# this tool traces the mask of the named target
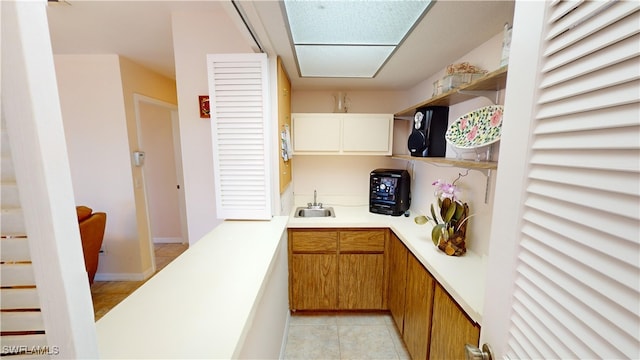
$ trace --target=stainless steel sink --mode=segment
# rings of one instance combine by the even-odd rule
[[[332,207],[321,208],[315,207],[310,208],[308,207],[298,207],[295,211],[294,217],[335,217],[335,213]]]

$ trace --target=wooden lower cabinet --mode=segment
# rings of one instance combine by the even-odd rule
[[[338,232],[331,229],[319,229],[315,230],[289,230],[289,285],[290,305],[291,309],[318,310],[334,310],[337,306],[338,258],[337,259]]]
[[[338,300],[338,309],[343,310],[368,309],[383,310],[384,266],[384,254],[340,254],[339,259]]]
[[[292,310],[383,310],[387,308],[387,277],[385,252],[389,230],[385,229],[289,229],[290,289],[290,306]]]
[[[395,234],[391,233],[388,249],[389,269],[388,308],[413,360],[424,360],[465,359],[464,345],[468,343],[478,345],[480,327],[468,318],[465,313],[426,269],[398,238]]]
[[[319,310],[333,310],[337,308],[337,302],[338,264],[336,254],[293,254],[291,258],[290,267],[290,293],[291,295],[290,302],[292,309]]]
[[[380,254],[345,254],[339,256],[338,299],[338,309],[343,310],[368,309],[382,310],[383,298],[384,255]]]
[[[464,344],[472,344],[478,347],[480,331],[479,326],[469,319],[463,311],[438,283],[435,290],[433,309],[432,326],[432,331],[430,345],[430,360],[451,359],[465,359]]]
[[[405,311],[404,318],[403,339],[411,358],[415,360],[428,358],[429,342],[431,331],[431,320],[433,308],[433,299],[434,295],[435,281],[430,274],[411,253],[407,258],[406,291]]]
[[[400,333],[403,333],[405,308],[406,290],[406,285],[408,250],[395,234],[391,232],[390,236],[388,256],[389,262],[389,275],[388,298],[388,307],[396,326]]]
[[[385,248],[389,231],[382,229],[358,229],[354,230],[339,230],[339,254],[338,309],[343,310],[381,310],[386,308],[385,254]]]
[[[480,327],[468,318],[466,314],[395,234],[386,229],[289,229],[289,270],[290,306],[292,310],[389,310],[401,334],[412,360],[426,360],[465,359],[464,345],[468,343],[478,346]]]

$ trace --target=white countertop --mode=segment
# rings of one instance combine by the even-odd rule
[[[469,251],[462,257],[449,257],[434,246],[430,239],[430,225],[415,225],[413,217],[394,217],[369,213],[367,206],[333,206],[336,218],[299,218],[280,216],[268,221],[225,221],[204,237],[96,322],[100,358],[236,358],[248,331],[258,300],[263,294],[282,235],[287,228],[356,227],[389,227],[475,322],[481,323],[484,297],[485,263],[481,257]]]
[[[251,316],[265,286],[265,281],[271,270],[271,265],[289,218],[281,216],[268,221],[225,221],[191,247],[109,312],[96,323],[100,357],[137,359],[144,358],[196,358],[227,359],[236,357],[251,322]]]
[[[336,218],[295,218],[292,211],[287,227],[292,228],[354,227],[388,227],[400,238],[407,247],[443,287],[456,301],[463,308],[470,318],[480,324],[482,323],[482,312],[484,304],[486,265],[484,258],[468,250],[463,256],[459,257],[448,256],[434,246],[431,237],[431,225],[417,225],[414,221],[415,215],[396,217],[370,213],[367,206],[333,206]]]

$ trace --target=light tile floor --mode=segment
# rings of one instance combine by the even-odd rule
[[[303,315],[295,314],[291,316],[285,354],[285,360],[304,359],[411,359],[390,315],[385,313],[365,314],[349,314],[339,313],[324,315]]]
[[[123,300],[145,282],[143,281],[95,281],[91,286],[91,291],[94,309],[94,315],[96,321],[106,314],[110,310]],[[174,259],[184,252],[188,248],[188,244],[163,243],[154,245],[154,249],[156,262],[156,273],[162,269]]]

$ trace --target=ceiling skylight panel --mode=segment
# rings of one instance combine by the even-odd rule
[[[320,77],[374,77],[399,45],[426,12],[432,0],[340,0],[326,1],[304,0],[284,0],[284,6],[298,66],[301,76]]]
[[[428,6],[429,1],[319,1],[287,0],[285,6],[294,44],[326,44],[395,45],[399,44]]]
[[[373,77],[389,56],[394,51],[395,46],[318,46],[296,45],[295,48],[297,54],[300,70],[304,76],[315,77],[360,77],[369,78]],[[336,61],[327,61],[327,59],[331,59]]]

